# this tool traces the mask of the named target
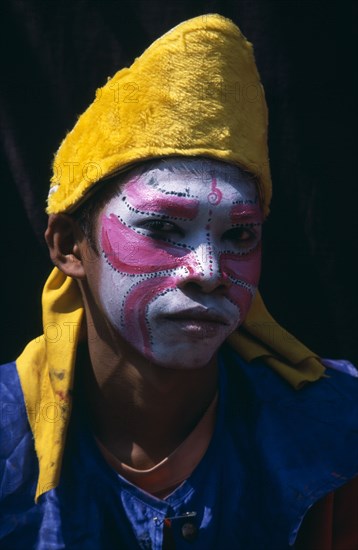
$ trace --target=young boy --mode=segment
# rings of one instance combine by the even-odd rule
[[[66,137],[57,154],[48,204],[49,220],[46,239],[55,268],[45,286],[43,296],[44,335],[30,343],[16,362],[2,367],[3,403],[3,460],[1,544],[5,548],[186,548],[190,542],[196,548],[282,549],[292,547],[329,548],[334,535],[337,548],[354,548],[355,540],[349,521],[339,526],[319,509],[300,526],[310,506],[343,485],[345,505],[354,493],[349,481],[357,474],[357,425],[355,369],[347,362],[329,362],[334,368],[325,376],[323,362],[275,323],[264,307],[257,289],[260,274],[261,228],[269,208],[271,188],[267,149],[267,109],[250,45],[232,22],[214,14],[186,21],[158,40],[128,69],[123,69],[98,92],[95,100]]]

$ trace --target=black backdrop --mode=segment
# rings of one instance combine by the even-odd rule
[[[92,99],[96,88],[123,66],[130,64],[154,39],[184,19],[204,13],[217,12],[232,18],[255,47],[256,58],[265,88],[270,112],[270,151],[274,190],[272,213],[266,225],[264,265],[261,287],[267,304],[278,320],[324,357],[345,357],[358,363],[356,343],[357,325],[357,264],[356,260],[357,210],[354,151],[356,131],[356,70],[356,2],[233,0],[134,0],[130,1],[78,0],[66,1],[2,0],[1,7],[1,166],[1,279],[2,329],[1,362],[15,358],[27,341],[41,332],[40,293],[50,267],[42,235],[46,224],[44,209],[53,154],[65,134]]]

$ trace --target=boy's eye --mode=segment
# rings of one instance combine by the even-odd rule
[[[177,233],[181,230],[173,223],[169,222],[165,220],[149,220],[140,224],[141,228],[146,230],[151,233],[159,235],[162,234],[173,233]]]
[[[235,243],[241,246],[249,246],[258,240],[259,236],[253,229],[245,227],[238,227],[228,230],[224,235],[224,239]]]

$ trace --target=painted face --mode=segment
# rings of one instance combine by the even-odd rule
[[[257,286],[260,272],[262,215],[255,185],[250,177],[237,168],[219,162],[197,159],[183,161],[172,159],[160,163],[146,172],[132,171],[116,196],[112,198],[101,212],[97,229],[101,252],[99,282],[99,298],[101,305],[111,324],[125,340],[150,361],[169,368],[193,368],[206,365],[225,338],[245,319]]]

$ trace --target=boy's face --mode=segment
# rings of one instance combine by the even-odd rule
[[[148,360],[164,367],[175,368],[194,368],[206,365],[229,334],[245,319],[258,283],[260,271],[262,215],[256,186],[250,177],[237,168],[214,161],[194,159],[183,162],[172,158],[141,174],[134,169],[127,177],[118,194],[110,200],[101,212],[97,223],[96,236],[101,255],[92,287],[92,292],[106,318],[120,335]]]

